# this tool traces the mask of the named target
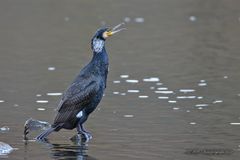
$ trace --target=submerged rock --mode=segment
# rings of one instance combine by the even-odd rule
[[[24,125],[24,139],[27,140],[27,134],[31,133],[29,132],[34,130],[36,130],[34,131],[41,130],[46,130],[50,128],[51,126],[51,124],[47,122],[34,119],[31,118],[27,120]]]
[[[6,155],[10,153],[11,152],[13,151],[11,150],[14,150],[10,145],[3,142],[0,142],[0,157],[2,155]]]

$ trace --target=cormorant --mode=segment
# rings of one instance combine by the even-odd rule
[[[72,129],[77,128],[78,134],[82,135],[86,141],[90,140],[92,137],[90,133],[84,129],[83,124],[88,118],[89,114],[93,112],[101,100],[103,96],[106,86],[108,71],[109,60],[108,59],[108,55],[105,48],[105,40],[112,35],[124,29],[125,28],[117,29],[124,23],[122,23],[110,29],[108,28],[102,28],[97,30],[91,41],[91,48],[93,52],[93,56],[91,60],[80,72],[75,79],[67,89],[64,93],[61,99],[57,109],[57,114],[53,123],[50,128],[42,133],[35,138],[39,140],[45,139],[48,135],[54,131],[58,131],[61,129]]]

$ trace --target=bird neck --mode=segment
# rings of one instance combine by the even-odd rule
[[[100,38],[96,38],[96,37],[92,39],[91,47],[93,51],[93,56],[92,61],[94,61],[95,65],[100,66],[98,65],[104,64],[102,65],[107,64],[108,64],[108,57],[105,47],[105,40]]]
[[[94,52],[93,50],[93,56],[92,61],[95,65],[99,67],[100,66],[108,65],[109,61],[108,63],[108,55],[106,51],[105,46],[104,46],[101,51],[102,52]]]
[[[107,78],[108,73],[108,69],[109,63],[108,56],[107,52],[105,48],[105,40],[97,39],[93,39],[92,42],[92,46],[91,46],[93,51],[93,55],[92,59],[90,63],[91,65],[94,69],[92,70],[94,74],[101,75],[101,76],[103,79],[104,84],[104,88],[106,88]]]

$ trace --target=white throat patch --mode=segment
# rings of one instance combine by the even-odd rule
[[[93,50],[97,53],[101,52],[104,46],[104,40],[99,39],[95,38],[94,37],[93,44]]]

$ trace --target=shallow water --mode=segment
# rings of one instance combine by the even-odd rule
[[[0,141],[10,144],[14,148],[19,148],[3,158],[16,159],[84,159],[96,160],[129,159],[197,160],[204,159],[221,159],[226,160],[239,159],[240,110],[239,106],[240,98],[240,65],[239,42],[240,24],[239,17],[240,13],[238,1],[200,0],[166,0],[160,1],[156,0],[148,1],[143,0],[123,1],[69,1],[59,0],[46,1],[12,0],[0,2],[0,87],[0,128],[6,126],[10,129],[0,133]],[[35,119],[51,122],[55,113],[55,109],[62,93],[78,72],[91,58],[90,46],[89,42],[92,35],[98,27],[104,24],[113,26],[123,21],[127,22],[127,30],[111,38],[106,44],[110,60],[110,69],[107,88],[104,98],[99,107],[91,116],[85,127],[93,133],[93,139],[87,144],[75,144],[68,139],[77,132],[63,130],[50,136],[50,143],[27,142],[27,146],[22,139],[24,122],[31,117]],[[33,132],[32,137],[38,134]]]

